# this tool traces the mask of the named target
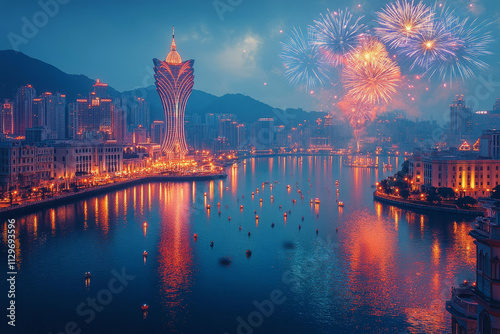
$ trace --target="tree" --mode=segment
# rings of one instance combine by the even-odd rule
[[[400,196],[405,199],[409,199],[408,198],[410,194],[409,190],[408,189],[404,189],[400,191]]]
[[[445,187],[441,187],[437,189],[437,193],[443,198],[454,198],[456,194],[455,195],[455,191],[451,188]]]
[[[427,194],[427,198],[426,198],[428,202],[434,203],[435,202],[439,203],[441,202],[441,198],[436,192],[432,192]]]
[[[409,160],[405,160],[402,164],[402,170],[401,170],[405,176],[408,175],[409,171]]]
[[[457,206],[462,207],[469,207],[476,204],[477,202],[477,200],[472,197],[468,196],[463,196],[465,197],[458,198],[455,203],[456,203]]]
[[[491,194],[491,198],[496,199],[500,199],[500,185],[496,185]]]

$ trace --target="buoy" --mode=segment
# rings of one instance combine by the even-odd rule
[[[336,228],[336,232],[338,232],[338,228]]]
[[[149,308],[150,307],[146,304],[144,304],[141,306],[141,310],[144,312],[146,312]]]
[[[243,205],[240,205],[240,210],[243,210]]]
[[[218,208],[220,208],[220,202],[218,202],[217,205]]]
[[[143,227],[147,227],[148,226],[147,222],[144,222],[143,225]]]
[[[213,247],[214,246],[214,242],[212,241],[211,240],[210,247]]]
[[[85,272],[85,278],[88,279],[91,277],[91,273],[89,272]]]
[[[301,230],[301,226],[300,223],[298,228],[300,229],[298,230]]]
[[[229,216],[228,219],[228,221],[231,221],[231,216]]]
[[[254,214],[256,214],[256,210],[254,210]]]
[[[254,192],[252,192],[251,195],[254,196]]]
[[[282,206],[280,204],[279,206],[279,210],[281,210]]]
[[[260,200],[261,204],[263,201],[262,197]]]
[[[208,204],[206,208],[208,209],[206,210],[210,210],[210,204]]]
[[[256,214],[255,219],[258,220],[259,218],[258,214],[257,216]]]
[[[205,193],[204,191],[204,197],[208,196],[207,195],[206,191]]]
[[[240,232],[242,228],[240,224],[239,228]]]
[[[252,255],[252,251],[250,250],[246,250],[246,256],[249,257]]]
[[[319,232],[318,228],[317,230],[316,228],[316,234],[320,233]]]
[[[287,217],[287,213],[285,211],[284,215],[285,219]]]
[[[148,256],[148,253],[145,249],[143,252],[143,256],[146,257]]]
[[[221,211],[219,209],[218,213],[219,217],[221,215]]]
[[[303,222],[304,220],[304,216],[303,215],[301,219],[302,219]]]
[[[228,205],[225,206],[227,210],[228,206]]]
[[[193,237],[196,241],[198,237],[198,235],[196,233],[193,235]]]
[[[248,235],[250,238],[251,233],[249,230]]]
[[[271,225],[271,226],[273,229],[275,225],[274,223],[274,221]]]

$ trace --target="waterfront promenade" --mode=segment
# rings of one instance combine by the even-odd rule
[[[393,196],[389,195],[376,191],[373,194],[374,199],[380,202],[390,204],[395,206],[407,208],[422,211],[426,211],[443,212],[453,214],[473,216],[484,216],[484,209],[477,207],[473,207],[469,209],[463,208],[459,208],[454,205],[438,204],[434,204],[422,201],[410,200],[406,200],[400,197]]]
[[[23,203],[17,203],[8,207],[0,208],[0,219],[12,218],[22,214],[25,214],[52,206],[57,205],[108,192],[119,189],[125,188],[130,186],[152,182],[179,182],[202,181],[207,181],[226,178],[227,174],[224,172],[215,174],[167,175],[158,173],[156,174],[149,174],[101,185],[97,185],[74,192],[66,193],[39,200],[31,201],[27,201]]]

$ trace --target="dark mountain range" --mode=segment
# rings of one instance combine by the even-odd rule
[[[0,54],[0,99],[13,99],[18,88],[27,84],[32,84],[39,94],[48,91],[66,94],[68,102],[74,101],[79,94],[86,96],[93,88],[95,80],[83,75],[76,75],[68,74],[51,65],[39,60],[30,57],[22,53],[11,50],[2,50]],[[227,94],[220,97],[197,90],[193,90],[186,107],[186,115],[196,113],[202,116],[207,113],[219,113],[234,114],[240,122],[253,123],[259,118],[274,117],[278,124],[284,124],[294,119],[299,120],[307,119],[313,120],[324,115],[324,113],[316,112],[306,112],[300,109],[289,109],[285,111],[272,107],[243,94]],[[108,93],[114,97],[128,97],[141,96],[150,104],[152,120],[164,118],[161,102],[154,86],[150,86],[146,88],[134,91],[126,91],[121,93],[108,86]]]

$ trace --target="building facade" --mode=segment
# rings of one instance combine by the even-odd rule
[[[165,136],[162,142],[162,149],[168,159],[183,159],[188,152],[184,129],[184,114],[187,101],[192,91],[194,81],[193,68],[194,60],[190,60],[183,62],[176,50],[175,37],[173,33],[171,46],[171,50],[167,56],[165,61],[154,59],[155,80],[158,93],[162,102],[166,121],[166,129]]]

